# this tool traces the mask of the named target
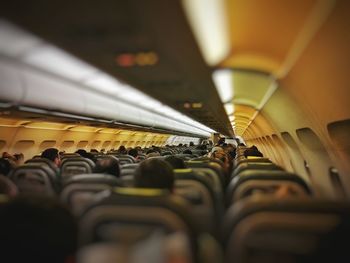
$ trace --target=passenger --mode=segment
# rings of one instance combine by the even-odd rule
[[[23,196],[4,203],[0,204],[0,232],[1,262],[21,263],[25,262],[46,263],[63,263],[74,262],[74,257],[77,247],[77,225],[74,218],[68,210],[55,200],[36,196]]]
[[[136,160],[138,155],[138,150],[136,149],[131,149],[128,151],[128,155],[133,156]]]
[[[158,159],[147,159],[140,163],[138,167],[135,172],[135,186],[142,188],[154,188],[167,189],[172,193],[174,185],[175,178],[174,180],[174,175],[172,167],[166,161]]]
[[[263,155],[254,144],[253,146],[249,148],[244,151],[244,156],[247,158],[249,156],[263,157]]]
[[[45,158],[52,161],[58,167],[60,167],[61,163],[61,160],[58,149],[54,148],[49,148],[45,150],[44,150],[41,155],[42,158]]]
[[[227,144],[224,148],[224,150],[228,155],[231,160],[233,160],[235,158],[236,154],[236,148],[235,146],[231,144]]]
[[[13,155],[13,156],[15,160],[16,165],[18,166],[23,164],[24,162],[24,157],[23,153],[19,153],[18,155],[17,153]]]
[[[195,143],[191,142],[189,144],[190,148],[192,146],[194,146],[194,144]]]
[[[174,169],[183,169],[187,168],[185,164],[184,160],[183,160],[180,158],[173,156],[169,156],[164,159],[167,163],[169,163],[173,168]]]
[[[108,157],[101,159],[97,161],[93,171],[95,173],[103,173],[112,175],[119,178],[120,176],[120,169],[119,162],[117,158],[113,156],[108,156]]]
[[[13,166],[9,160],[5,158],[0,158],[0,175],[2,175],[7,176],[14,167]]]
[[[118,153],[121,154],[127,154],[127,150],[126,150],[125,146],[121,145],[118,150]]]
[[[78,154],[83,157],[91,160],[95,163],[97,162],[97,160],[95,156],[90,151],[90,153],[83,149],[79,149],[74,153],[78,153]]]
[[[224,138],[220,138],[217,143],[216,146],[222,146],[225,142],[225,138],[223,137]]]

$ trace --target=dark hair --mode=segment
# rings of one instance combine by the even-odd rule
[[[189,146],[194,146],[194,144],[195,143],[191,142],[190,141]]]
[[[244,151],[244,156],[246,157],[250,156],[263,157],[263,154],[258,150],[256,146],[252,146],[254,147],[249,148]]]
[[[50,160],[54,162],[56,158],[59,158],[59,153],[58,149],[54,148],[49,148],[45,150],[44,150],[41,155],[42,158],[45,158]]]
[[[81,157],[82,155],[82,157],[92,160],[95,164],[97,160],[94,154],[93,155],[91,151],[90,153],[83,149],[79,149],[74,153],[78,153]]]
[[[94,173],[104,173],[116,176],[117,177],[121,176],[120,175],[120,169],[119,162],[117,158],[113,156],[108,156],[108,157],[101,159],[96,162],[96,166],[94,168]]]
[[[128,151],[128,155],[132,156],[136,158],[138,156],[138,152],[137,149],[131,149]]]
[[[5,175],[5,176],[9,174],[9,173],[12,169],[13,168],[10,162],[10,161],[5,158],[0,158],[0,174]]]
[[[185,161],[180,158],[173,156],[169,156],[164,159],[167,163],[169,163],[173,168],[174,169],[182,169],[186,168]]]
[[[127,154],[127,150],[126,150],[125,146],[121,145],[118,150],[119,153],[123,154]]]
[[[64,263],[67,258],[74,255],[77,248],[77,225],[74,218],[68,210],[56,200],[47,197],[31,196],[21,196],[10,201],[0,204],[0,236],[1,258],[3,262],[10,262],[17,263],[21,262],[52,263]]]
[[[154,158],[142,161],[138,167],[135,172],[135,186],[142,188],[164,188],[172,191],[174,184],[174,174],[171,166],[166,161]]]
[[[83,149],[79,149],[74,153],[77,153],[82,156],[84,157],[84,156],[87,152],[87,151]]]

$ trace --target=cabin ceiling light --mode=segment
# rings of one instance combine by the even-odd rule
[[[232,115],[234,111],[234,107],[233,103],[227,103],[225,104],[224,105],[225,110],[227,114],[228,115]]]
[[[98,71],[97,69],[67,53],[60,49],[48,44],[44,44],[35,48],[22,57],[22,61],[26,63],[34,66],[44,70],[75,81],[81,81],[86,77],[90,75],[94,74]]]
[[[232,70],[228,69],[219,69],[215,71],[214,70],[212,77],[219,95],[222,102],[225,103],[230,102],[233,98],[233,88],[234,90],[233,83],[233,74]]]
[[[151,123],[157,122],[160,123],[168,122],[175,127],[189,132],[193,132],[207,136],[211,133],[215,131],[208,127],[163,104],[144,93],[120,81],[104,72],[99,71],[98,69],[54,46],[40,39],[10,23],[0,19],[0,35],[1,39],[0,48],[0,52],[5,54],[28,65],[39,69],[43,72],[50,73],[72,82],[83,91],[90,89],[96,91],[96,94],[106,96],[114,99],[117,104],[118,98],[128,104],[140,111],[143,110],[151,114],[146,119]],[[15,39],[27,39],[30,43],[18,49],[22,52],[19,56],[17,52],[9,54],[2,50],[4,47],[2,43],[9,43]],[[95,121],[93,118],[66,113],[51,111],[41,110],[42,112],[56,116]],[[129,112],[121,112],[118,114],[128,116]],[[10,49],[11,45],[6,45],[6,49]],[[153,56],[157,54],[149,53],[148,55]],[[159,59],[156,56],[155,60]]]
[[[28,33],[27,33],[16,26],[5,20],[0,19],[0,53],[16,57],[21,55],[32,48],[38,45],[42,42],[40,39],[35,37]]]
[[[203,55],[208,65],[212,66],[216,65],[224,59],[229,54],[230,50],[229,32],[228,28],[227,15],[225,7],[225,0],[182,0],[183,7],[188,20]]]

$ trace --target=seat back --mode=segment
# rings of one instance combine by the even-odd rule
[[[233,198],[235,192],[238,187],[244,182],[252,180],[269,181],[282,181],[293,182],[300,185],[300,187],[304,188],[307,195],[312,193],[311,189],[302,178],[295,174],[287,172],[275,170],[245,170],[238,175],[233,178],[229,184],[226,191],[226,200],[227,204],[230,204]]]
[[[25,164],[15,168],[10,174],[10,178],[16,185],[20,193],[31,193],[44,194],[54,196],[60,191],[59,183],[55,173],[51,169],[44,165],[31,163],[29,164]]]
[[[268,262],[272,263],[283,262],[304,262],[302,259],[307,257],[314,252],[322,239],[336,227],[344,216],[349,217],[350,208],[349,203],[334,202],[330,201],[306,199],[304,198],[278,200],[274,198],[249,198],[241,201],[231,207],[228,212],[225,218],[223,230],[225,249],[225,262],[239,262],[243,263]],[[339,240],[336,242],[343,242]]]
[[[114,188],[110,195],[103,197],[86,209],[80,219],[80,243],[83,245],[99,242],[109,242],[127,244],[133,243],[145,238],[155,231],[160,229],[166,233],[181,232],[186,234],[191,241],[191,248],[196,256],[197,246],[196,239],[197,231],[196,227],[189,211],[190,207],[183,199],[170,194],[166,190],[154,189],[130,188]]]
[[[246,170],[283,170],[283,168],[279,166],[272,163],[266,162],[242,162],[236,166],[233,172],[232,171],[231,179],[240,173]]]
[[[137,162],[135,158],[133,156],[120,154],[110,153],[107,154],[110,155],[114,156],[119,160],[119,164],[121,165],[128,164],[136,163]]]
[[[66,185],[63,189],[60,195],[61,202],[67,203],[74,215],[79,216],[84,210],[88,206],[93,203],[97,195],[103,191],[108,190],[112,190],[113,186],[109,184],[97,183],[87,183],[75,182]]]
[[[71,157],[63,160],[61,166],[61,173],[63,180],[65,180],[70,177],[77,174],[81,174],[92,173],[93,169],[95,166],[94,162],[92,160],[82,157]]]

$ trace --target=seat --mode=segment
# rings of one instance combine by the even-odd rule
[[[239,200],[245,198],[255,195],[274,195],[278,198],[284,198],[287,196],[294,197],[298,197],[307,196],[310,194],[300,184],[293,181],[281,180],[249,180],[240,184],[234,192],[231,202],[233,204]]]
[[[226,201],[229,205],[233,199],[235,192],[239,186],[243,183],[247,181],[253,180],[260,181],[282,181],[293,182],[303,188],[307,194],[311,194],[312,192],[310,188],[302,178],[295,174],[283,171],[275,170],[245,170],[238,175],[233,178],[229,184],[226,191]]]
[[[118,187],[113,189],[108,196],[104,196],[86,209],[80,218],[80,245],[86,245],[97,242],[124,244],[131,244],[146,238],[153,233],[160,230],[169,233],[179,232],[183,233],[189,238],[191,250],[195,258],[197,254],[197,244],[196,237],[198,233],[197,229],[189,210],[190,206],[185,200],[169,193],[168,191],[159,189],[135,188],[122,188]]]
[[[136,169],[139,165],[139,163],[134,163],[132,164],[127,164],[121,165],[121,169],[120,174],[122,182],[123,180],[123,185],[129,187],[135,186],[134,185],[134,174]]]
[[[236,158],[234,162],[236,167],[243,163],[272,163],[270,159],[264,157],[260,157],[248,156],[247,158],[243,156]]]
[[[240,173],[246,170],[283,170],[283,168],[279,166],[272,163],[266,162],[242,162],[236,167],[235,168],[233,172],[232,171],[231,179]]]
[[[226,214],[222,230],[225,253],[225,262],[256,263],[268,262],[272,263],[283,262],[314,262],[312,261],[304,261],[308,256],[314,252],[321,240],[327,238],[327,236],[339,223],[343,217],[349,218],[350,210],[350,203],[338,202],[326,200],[314,200],[310,198],[295,198],[279,200],[271,197],[259,198],[249,198],[238,202],[231,207]]]
[[[226,183],[226,180],[224,172],[222,166],[218,163],[212,159],[206,159],[204,160],[195,160],[185,161],[186,166],[189,168],[208,168],[212,170],[217,174],[220,179],[222,186],[224,187]]]
[[[91,173],[93,174],[82,174],[74,175],[70,177],[63,181],[64,188],[65,186],[75,183],[86,184],[104,184],[112,186],[112,187],[121,186],[121,180],[113,175],[96,173]]]
[[[186,198],[191,201],[191,197],[196,193],[198,198],[202,201],[197,203],[194,198],[192,203],[195,205],[195,216],[202,215],[206,214],[209,222],[206,226],[211,228],[207,228],[213,233],[214,231],[213,226],[220,222],[221,218],[223,214],[223,205],[222,193],[219,189],[214,187],[212,180],[204,173],[199,171],[195,171],[189,168],[187,169],[173,169],[176,181],[175,186],[175,193],[182,194],[182,196]],[[202,214],[202,210],[204,213]]]
[[[191,154],[187,154],[179,153],[180,154],[175,154],[174,156],[179,158],[185,161],[185,160],[189,160],[195,157],[195,156]]]
[[[120,166],[120,176],[122,177],[126,176],[133,175],[136,169],[139,165],[139,163],[135,163],[131,164],[124,164]]]
[[[9,176],[11,180],[15,183],[20,193],[32,193],[43,194],[51,196],[55,196],[60,190],[60,185],[56,173],[47,166],[39,163],[29,163],[17,167],[11,172]]]
[[[61,166],[61,171],[62,179],[65,180],[69,177],[70,177],[77,174],[81,174],[92,173],[93,169],[95,166],[94,162],[92,160],[82,157],[70,157],[63,160]]]
[[[115,157],[119,160],[119,164],[121,165],[125,164],[129,164],[136,163],[137,162],[135,158],[133,156],[129,155],[120,154],[112,153],[108,153],[108,155],[111,155]]]
[[[39,158],[35,158],[27,160],[25,163],[30,163],[44,165],[51,169],[56,173],[54,174],[60,175],[60,173],[59,168],[50,160],[45,158],[37,157]]]
[[[113,186],[111,184],[103,183],[92,183],[72,182],[64,187],[60,195],[61,201],[67,204],[70,208],[74,215],[79,216],[83,212],[85,208],[93,202],[98,194],[106,190],[112,190]]]

